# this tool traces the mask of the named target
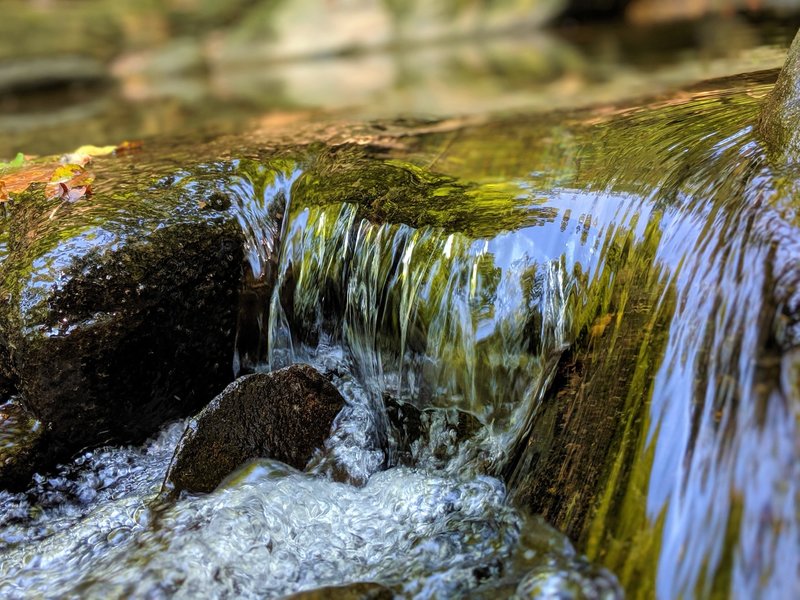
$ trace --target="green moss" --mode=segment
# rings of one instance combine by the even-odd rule
[[[764,102],[759,121],[759,130],[771,152],[776,160],[794,163],[800,161],[800,129],[797,124],[800,120],[800,33],[795,38],[789,50],[786,62],[774,87]]]
[[[304,172],[295,185],[294,196],[299,206],[310,205],[352,203],[360,206],[360,216],[374,222],[404,223],[413,227],[436,227],[448,232],[457,231],[476,238],[491,237],[505,231],[514,230],[553,218],[551,212],[531,210],[526,193],[514,182],[474,183],[439,174],[408,161],[396,159],[385,160],[373,158],[355,146],[346,146],[331,152],[324,151],[310,157],[304,166]]]

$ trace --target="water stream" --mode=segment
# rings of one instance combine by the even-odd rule
[[[345,203],[310,208],[292,200],[292,187],[303,171],[295,165],[242,163],[225,187],[239,203],[237,212],[248,244],[249,286],[258,291],[274,278],[272,295],[254,321],[268,341],[263,359],[237,350],[233,366],[239,370],[267,370],[305,361],[330,374],[347,401],[327,444],[302,473],[266,458],[247,465],[212,495],[182,498],[173,506],[160,506],[155,498],[185,422],[175,423],[144,447],[89,452],[51,477],[39,477],[28,494],[3,494],[3,592],[13,597],[38,588],[45,597],[174,596],[264,597],[350,581],[377,581],[408,597],[512,594],[535,595],[555,589],[593,598],[613,598],[622,595],[614,576],[580,557],[566,538],[542,521],[510,505],[505,484],[490,472],[519,433],[519,425],[546,387],[565,339],[567,279],[560,259],[537,267],[535,257],[543,257],[525,229],[482,241],[432,227],[372,223],[357,217],[358,205]],[[419,408],[419,438],[409,440],[387,416],[387,398]],[[535,345],[529,340],[531,311],[537,312]],[[476,416],[466,435],[457,425]]]
[[[241,160],[224,188],[235,200],[249,246],[249,306],[242,317],[234,368],[241,373],[308,361],[330,376],[347,401],[328,441],[302,473],[266,459],[247,464],[211,495],[187,496],[167,507],[153,501],[184,423],[173,423],[142,448],[109,448],[88,452],[50,477],[39,476],[27,494],[0,493],[0,593],[13,598],[35,589],[42,596],[261,597],[356,581],[378,581],[404,597],[619,597],[617,578],[636,595],[786,597],[798,587],[798,413],[798,261],[797,172],[768,160],[752,126],[765,84],[745,78],[728,86],[614,114],[581,113],[551,122],[501,121],[453,133],[424,134],[375,158],[386,171],[415,181],[422,166],[470,184],[462,207],[447,205],[442,214],[465,213],[469,218],[403,217],[405,208],[309,193],[316,159]],[[592,432],[582,442],[554,426],[547,430],[548,414]],[[532,507],[572,536],[594,563],[580,556],[568,539],[527,510]],[[454,187],[442,184],[437,197],[448,198]],[[583,374],[579,387],[569,383],[573,373]],[[398,424],[397,410],[414,417]],[[547,463],[548,452],[564,461]]]

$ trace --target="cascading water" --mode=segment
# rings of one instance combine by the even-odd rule
[[[740,89],[707,92],[613,116],[582,113],[575,122],[494,124],[410,139],[390,157],[368,157],[390,181],[418,181],[423,164],[471,185],[455,202],[453,181],[424,180],[431,205],[460,213],[452,220],[431,209],[418,219],[362,191],[377,188],[358,181],[343,189],[307,148],[290,161],[239,161],[222,187],[234,198],[251,253],[237,346],[236,368],[246,372],[308,361],[330,376],[347,401],[328,440],[302,473],[265,458],[244,466],[211,495],[184,497],[171,506],[152,503],[183,424],[173,424],[146,447],[89,452],[50,478],[39,477],[27,495],[2,492],[0,591],[12,597],[37,588],[43,595],[270,596],[352,581],[377,581],[405,597],[535,597],[558,592],[610,598],[621,594],[612,575],[578,557],[567,539],[521,508],[531,506],[574,537],[593,559],[614,567],[624,584],[642,595],[787,595],[798,583],[797,311],[797,173],[768,161],[752,128],[763,87],[744,80]],[[308,192],[320,180],[329,195]],[[398,411],[414,426],[397,422]]]
[[[644,200],[650,210],[636,209],[647,221],[648,232],[620,255],[603,250],[603,269],[616,262],[612,278],[600,278],[591,295],[607,297],[608,333],[590,332],[575,354],[583,360],[581,386],[571,407],[601,396],[623,417],[604,481],[591,518],[564,514],[553,504],[534,500],[533,505],[585,540],[589,555],[617,568],[625,585],[662,598],[708,596],[720,592],[738,597],[793,597],[798,587],[798,453],[797,320],[798,243],[796,168],[769,160],[753,128],[763,88],[756,85],[743,94],[701,91],[691,102],[619,115],[606,127],[593,122],[580,153],[588,159],[562,182],[532,180],[535,187],[555,198],[577,195],[584,206],[621,194]],[[511,477],[511,487],[537,487],[529,478],[548,472],[537,464],[539,448],[534,439]],[[632,139],[647,139],[647,152],[638,153]],[[612,348],[596,348],[595,335]]]
[[[656,376],[647,438],[656,444],[646,510],[653,521],[665,515],[657,593],[663,597],[711,593],[715,569],[726,568],[741,597],[779,597],[792,587],[785,574],[797,573],[797,502],[800,497],[800,467],[791,457],[797,453],[797,397],[791,386],[792,353],[785,355],[776,338],[776,326],[780,328],[782,301],[776,283],[783,279],[797,280],[800,231],[773,202],[787,198],[774,190],[775,172],[765,163],[749,126],[720,142],[697,175],[684,184],[685,201],[674,209],[674,218],[693,221],[702,220],[711,226],[673,228],[664,236],[657,255],[659,260],[681,260],[672,278],[678,296],[663,363]],[[723,183],[710,165],[721,165],[730,178]],[[675,402],[676,398],[692,398],[692,406]],[[705,529],[709,534],[698,538],[689,532]],[[708,195],[708,181],[716,182],[713,193]]]
[[[620,593],[613,576],[578,557],[565,537],[509,505],[504,484],[487,473],[487,465],[504,457],[503,440],[519,433],[517,424],[543,392],[564,342],[568,281],[561,260],[534,262],[543,256],[525,230],[483,240],[435,228],[371,223],[357,216],[358,206],[346,203],[306,207],[292,198],[292,182],[303,175],[296,166],[242,163],[225,187],[238,202],[237,212],[248,244],[251,288],[272,289],[270,303],[251,319],[268,341],[267,362],[257,363],[258,352],[237,353],[236,368],[272,369],[297,361],[310,362],[329,374],[348,401],[328,441],[303,474],[267,459],[246,466],[212,495],[179,500],[173,507],[147,503],[157,491],[182,424],[175,424],[146,448],[90,453],[51,479],[40,478],[29,496],[42,506],[35,511],[26,496],[6,494],[2,590],[12,597],[35,587],[48,596],[195,595],[277,596],[298,590],[351,581],[377,581],[408,597],[511,594],[536,595],[552,589],[611,599]],[[420,408],[420,433],[401,458],[400,432],[389,421],[384,402],[388,398]],[[455,427],[469,412],[488,425],[461,435]],[[276,269],[275,286],[269,286],[270,269]]]

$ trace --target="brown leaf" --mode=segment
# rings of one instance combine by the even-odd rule
[[[65,201],[73,202],[85,196],[91,195],[91,184],[94,179],[94,175],[90,172],[76,165],[68,165],[55,170],[50,181],[45,188],[45,194],[49,199],[58,198]]]
[[[139,149],[143,143],[139,141],[125,141],[117,146],[83,146],[68,154],[58,157],[53,156],[36,159],[37,157],[19,154],[17,159],[8,163],[0,171],[0,203],[8,201],[11,195],[23,192],[33,183],[46,183],[45,193],[48,198],[59,198],[71,202],[91,194],[91,185],[95,176],[84,168],[97,156],[103,156],[111,154],[122,154]]]
[[[133,152],[139,150],[143,146],[143,142],[139,140],[134,140],[130,141],[126,140],[119,144],[116,148],[114,152],[115,155],[126,154],[124,153]]]
[[[0,178],[0,201],[4,201],[8,200],[11,194],[20,193],[26,190],[31,184],[36,183],[49,182],[58,165],[57,163],[33,163],[25,166],[13,172],[1,175]]]

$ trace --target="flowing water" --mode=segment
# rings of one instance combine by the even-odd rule
[[[347,401],[326,444],[302,473],[266,458],[246,465],[212,494],[184,497],[168,506],[156,499],[161,480],[184,423],[174,423],[142,448],[109,448],[86,453],[51,476],[39,476],[26,494],[1,493],[0,592],[13,598],[34,590],[41,596],[275,596],[326,585],[376,580],[403,597],[619,597],[618,579],[633,596],[791,597],[798,581],[799,415],[800,222],[797,209],[796,168],[769,160],[754,129],[760,98],[770,88],[768,75],[719,82],[637,108],[564,114],[552,119],[515,117],[466,128],[408,136],[399,144],[352,154],[388,181],[406,181],[410,195],[396,202],[356,177],[343,185],[335,153],[314,147],[275,160],[234,160],[224,181],[248,240],[250,270],[233,366],[240,373],[308,361],[330,376]],[[573,538],[593,563],[577,554],[570,541],[529,511],[537,512]],[[427,192],[424,205],[411,197],[421,188]]]

